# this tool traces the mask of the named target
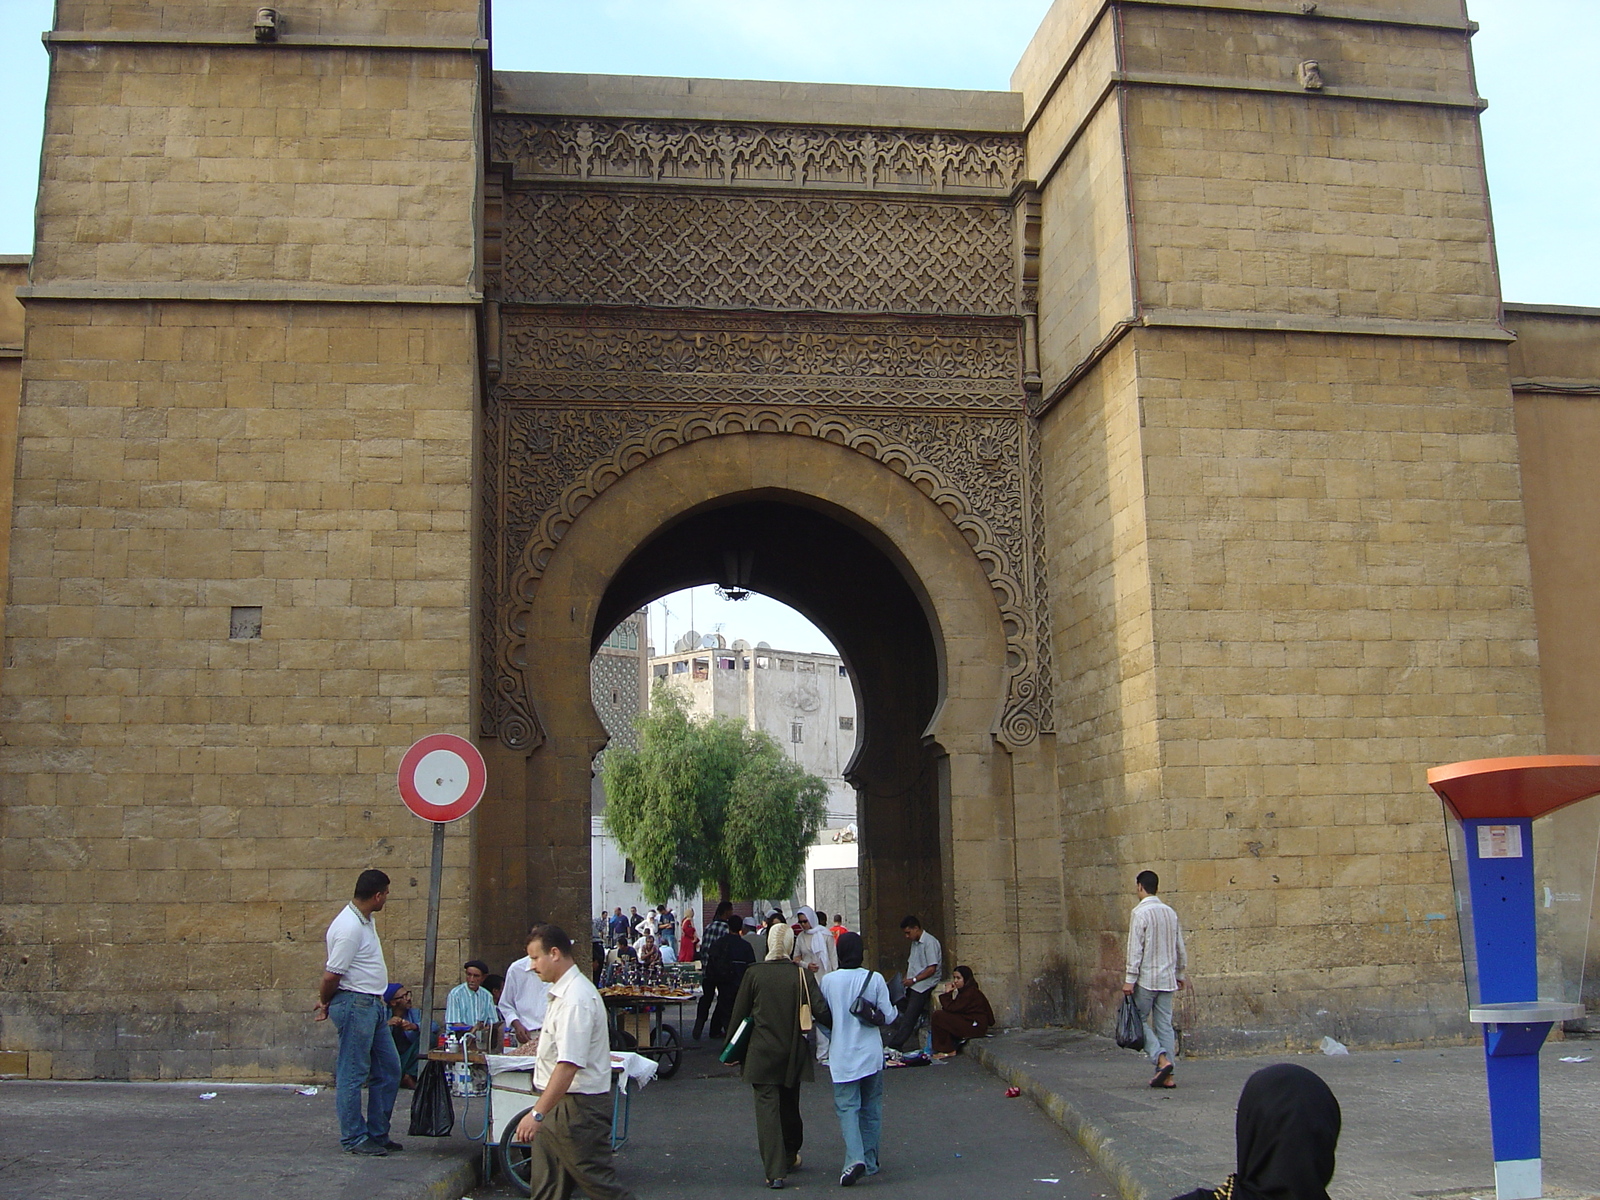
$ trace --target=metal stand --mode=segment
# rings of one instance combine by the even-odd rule
[[[436,972],[437,944],[444,843],[446,823],[434,821],[425,946],[425,957],[421,1004],[421,1027],[419,1031],[425,1050],[431,1050],[434,981]]]

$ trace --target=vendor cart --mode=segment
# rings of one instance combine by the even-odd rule
[[[679,1030],[683,1022],[682,1006],[699,1002],[699,990],[680,989],[669,992],[651,992],[642,988],[608,987],[600,990],[607,1012],[612,1051],[634,1052],[656,1062],[658,1079],[669,1079],[678,1071],[684,1044]],[[674,1008],[677,1024],[665,1022],[665,1011]]]
[[[461,1119],[465,1135],[483,1143],[482,1179],[488,1181],[497,1165],[516,1189],[526,1196],[530,1192],[528,1144],[513,1141],[516,1129],[536,1101],[533,1079],[534,1057],[530,1055],[498,1055],[467,1051],[466,1062],[486,1068],[490,1084],[485,1095],[466,1097]],[[657,1076],[656,1063],[636,1053],[612,1052],[611,1069],[613,1103],[611,1149],[618,1149],[629,1139],[632,1093]],[[462,1061],[462,1052],[431,1051],[427,1058],[451,1065]],[[472,1107],[480,1098],[484,1107],[482,1118],[467,1119]]]

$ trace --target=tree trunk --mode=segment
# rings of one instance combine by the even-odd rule
[[[724,901],[731,901],[731,885],[728,876],[723,876],[718,879],[719,897],[719,902]]]

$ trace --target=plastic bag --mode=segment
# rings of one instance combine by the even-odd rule
[[[448,1080],[442,1063],[428,1060],[418,1079],[412,1102],[408,1135],[416,1137],[448,1137],[453,1129],[454,1116]]]
[[[1120,1048],[1135,1049],[1142,1049],[1145,1039],[1141,1016],[1132,995],[1125,993],[1117,1015],[1115,1037],[1116,1043]]]

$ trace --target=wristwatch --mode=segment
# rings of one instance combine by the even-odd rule
[[[542,1123],[545,1118],[545,1114],[541,1113],[536,1109],[531,1113],[536,1123]]]

